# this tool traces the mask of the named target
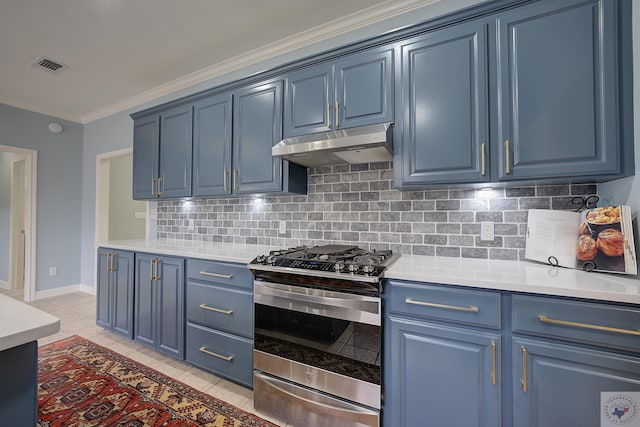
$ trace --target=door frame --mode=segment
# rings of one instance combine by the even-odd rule
[[[26,224],[22,224],[20,228],[21,231],[17,232],[16,221],[23,217],[21,221],[27,222],[25,214],[27,202],[26,198],[27,194],[26,189],[26,159],[24,155],[19,155],[11,160],[10,221],[9,246],[10,244],[9,257],[9,289],[13,291],[20,288],[24,289],[26,251]],[[22,176],[20,181],[18,181],[17,166],[22,163]],[[16,247],[22,246],[23,253],[20,257],[16,252]],[[15,285],[21,275],[22,281],[19,287]],[[17,202],[19,198],[23,199],[21,206],[17,207]],[[24,239],[25,241],[22,245],[17,244],[19,239]],[[23,267],[21,273],[17,267],[19,264]],[[18,187],[18,183],[22,183],[22,188]]]
[[[25,250],[24,295],[23,297],[25,302],[30,302],[35,300],[36,286],[36,248],[37,236],[36,232],[37,216],[37,151],[33,150],[4,145],[0,145],[0,151],[5,151],[18,155],[25,160],[25,208],[26,212],[25,225]],[[12,256],[10,253],[10,277],[12,277]],[[10,245],[12,240],[16,236],[10,236]]]

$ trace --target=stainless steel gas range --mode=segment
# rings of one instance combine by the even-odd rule
[[[384,270],[396,259],[390,250],[369,251],[348,245],[326,245],[313,247],[304,246],[275,251],[255,258],[249,265],[254,277],[255,336],[254,341],[254,405],[256,409],[294,425],[315,426],[379,426],[381,402],[381,290],[381,280]]]

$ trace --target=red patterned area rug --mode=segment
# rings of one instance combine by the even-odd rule
[[[164,426],[257,427],[278,427],[269,422],[213,397],[198,391],[161,373],[81,337],[73,336],[39,348],[38,395],[38,418],[40,427],[119,426],[125,427]]]

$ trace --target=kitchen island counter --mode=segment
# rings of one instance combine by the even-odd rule
[[[0,293],[0,419],[3,425],[19,427],[24,426],[30,427],[37,424],[38,356],[38,350],[37,339],[56,333],[60,330],[60,322],[58,318]]]

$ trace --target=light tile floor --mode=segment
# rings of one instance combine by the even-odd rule
[[[189,385],[194,388],[268,420],[283,427],[293,427],[260,413],[254,409],[252,390],[236,384],[185,363],[164,355],[141,345],[134,341],[112,334],[97,326],[95,322],[95,314],[96,302],[95,296],[81,292],[77,292],[56,297],[38,300],[30,304],[59,318],[61,323],[59,332],[38,341],[39,346],[74,335],[78,335],[110,349]],[[12,292],[0,290],[4,294],[22,300],[22,291]]]

